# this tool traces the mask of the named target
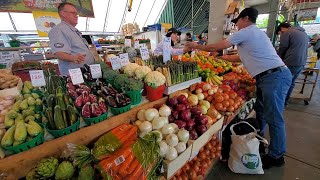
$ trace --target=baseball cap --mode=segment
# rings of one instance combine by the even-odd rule
[[[254,8],[245,8],[245,9],[241,11],[237,18],[234,19],[230,22],[237,23],[237,21],[241,18],[243,18],[247,16],[254,22],[252,23],[255,23],[258,16],[258,11]]]
[[[174,28],[170,28],[167,33],[166,36],[169,37],[170,37],[172,33],[177,33],[180,37],[181,33],[181,32]]]

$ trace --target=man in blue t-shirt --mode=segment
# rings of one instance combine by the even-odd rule
[[[245,8],[236,19],[232,20],[238,27],[239,31],[230,36],[228,39],[222,40],[215,44],[203,45],[192,43],[187,44],[186,47],[213,52],[228,48],[232,46],[236,45],[240,59],[228,59],[231,61],[241,61],[249,73],[256,79],[257,95],[257,100],[255,106],[257,120],[260,122],[261,127],[261,135],[264,135],[267,123],[269,127],[270,141],[268,154],[262,157],[263,168],[267,169],[273,166],[281,166],[285,164],[284,157],[283,157],[286,151],[286,135],[284,118],[282,114],[283,112],[286,95],[291,84],[292,77],[290,72],[276,52],[265,32],[262,31],[255,25],[258,14],[257,10],[253,8]]]

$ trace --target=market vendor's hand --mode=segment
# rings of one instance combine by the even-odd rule
[[[198,44],[195,42],[187,42],[185,45],[186,48],[195,49]]]
[[[84,62],[85,60],[86,55],[84,54],[79,54],[81,53],[74,55],[75,59],[74,60],[75,63],[80,64]]]

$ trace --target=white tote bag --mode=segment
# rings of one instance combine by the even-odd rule
[[[268,144],[267,140],[263,138],[257,134],[257,130],[251,125],[247,122],[243,121],[240,122],[232,125],[230,128],[232,135],[231,134],[232,143],[230,149],[230,154],[228,162],[228,166],[232,172],[236,173],[247,174],[264,174],[264,172],[262,166],[261,158],[259,152],[259,141],[263,141],[261,142]],[[236,135],[233,129],[233,127],[242,123],[244,123],[248,125],[255,130],[253,131],[255,132],[248,133],[250,134],[240,135]],[[258,140],[257,138],[258,137],[262,140]]]

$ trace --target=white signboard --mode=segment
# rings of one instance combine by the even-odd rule
[[[93,64],[88,66],[90,66],[90,69],[93,80],[94,79],[102,77],[102,73],[100,64]]]
[[[142,60],[148,60],[150,58],[148,49],[145,47],[141,47],[140,50]]]
[[[134,44],[134,48],[136,49],[140,48],[139,41],[135,41]]]
[[[119,56],[121,60],[121,66],[124,66],[128,64],[129,62],[129,60],[128,53],[123,53],[125,54],[119,54]]]
[[[163,40],[163,62],[166,63],[166,62],[171,60],[171,37],[165,37]]]
[[[32,70],[30,71],[29,72],[30,76],[32,85],[36,87],[45,86],[46,84],[44,75],[43,70]]]
[[[117,56],[115,57],[111,57],[110,60],[112,67],[113,70],[117,70],[121,68],[121,59]]]
[[[3,51],[1,52],[0,50],[0,64],[7,66],[5,67],[7,68],[11,68],[12,64],[19,61],[20,59],[20,55],[19,51]]]
[[[125,47],[131,47],[131,39],[125,39]]]
[[[77,68],[75,69],[69,69],[69,74],[71,78],[72,82],[74,85],[83,83],[84,81],[82,73],[80,69],[81,68]]]

